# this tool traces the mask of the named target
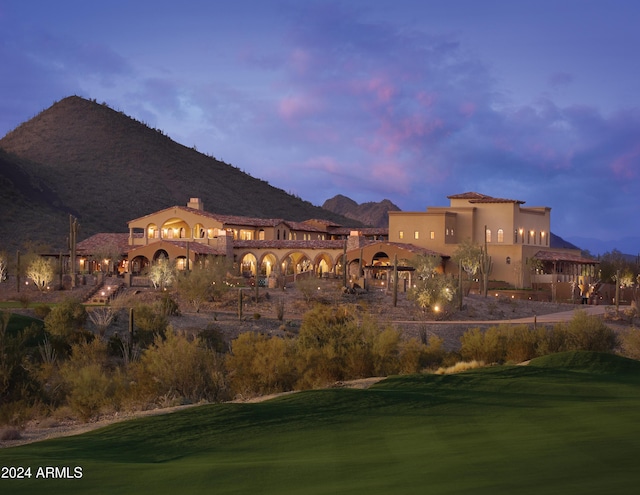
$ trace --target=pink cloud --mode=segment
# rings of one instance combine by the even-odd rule
[[[633,149],[614,159],[610,166],[615,176],[621,179],[632,179],[636,177],[638,167],[640,167],[640,146],[636,145]]]
[[[317,103],[307,96],[296,95],[294,96],[288,96],[283,98],[279,101],[277,110],[279,115],[286,120],[292,120],[308,116],[314,112],[318,107]]]
[[[477,105],[473,102],[462,102],[459,107],[460,114],[466,117],[470,117],[474,115],[477,109]]]
[[[394,85],[390,83],[383,78],[379,77],[375,77],[368,82],[367,89],[376,96],[377,103],[389,103],[395,95],[396,95],[397,91]]]

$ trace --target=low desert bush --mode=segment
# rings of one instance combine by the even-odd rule
[[[51,312],[51,308],[49,305],[43,304],[38,304],[33,308],[34,314],[35,314],[37,318],[44,320],[45,317]]]
[[[575,315],[569,322],[556,324],[550,329],[543,327],[532,329],[525,325],[502,325],[489,328],[483,331],[479,328],[473,328],[464,333],[461,339],[461,347],[460,354],[464,359],[483,361],[487,363],[522,362],[542,355],[559,352],[577,350],[605,352],[610,352],[615,348],[617,341],[615,332],[605,325],[601,319],[587,315],[585,311],[576,311]]]
[[[213,401],[221,400],[224,394],[225,386],[221,361],[217,356],[215,352],[207,348],[199,339],[190,339],[183,333],[178,333],[169,328],[164,339],[159,335],[154,339],[153,344],[143,351],[139,361],[135,367],[137,381],[135,393],[141,397],[148,396],[157,398],[164,397],[184,403],[194,403],[202,400]]]
[[[294,360],[294,346],[291,340],[278,337],[271,337],[260,334],[247,332],[238,336],[231,344],[231,353],[225,358],[225,367],[227,371],[232,395],[246,397],[292,390],[296,381],[296,368]]]
[[[50,334],[65,337],[71,336],[74,332],[81,331],[87,319],[87,313],[85,308],[79,300],[70,298],[52,308],[48,315],[44,318],[45,328]]]
[[[580,350],[602,352],[611,352],[617,344],[617,338],[615,332],[611,329],[598,317],[589,316],[585,311],[576,311],[573,318],[567,323],[558,324],[554,326],[554,330],[564,334],[564,347],[562,350],[568,351],[575,350]]]
[[[469,361],[459,362],[452,366],[439,368],[439,369],[435,371],[435,374],[441,375],[448,374],[452,374],[462,372],[467,370],[480,368],[485,366],[485,362],[473,360]]]
[[[630,358],[640,360],[640,329],[634,328],[629,329],[622,333],[620,338],[621,342],[621,347],[623,355]]]
[[[5,428],[0,431],[0,441],[10,441],[21,440],[22,436],[19,430],[14,428]]]

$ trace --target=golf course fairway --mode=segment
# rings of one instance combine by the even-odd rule
[[[609,355],[585,352],[573,352],[535,359],[527,366],[497,366],[451,375],[418,375],[391,377],[365,390],[341,388],[301,392],[254,404],[229,403],[200,406],[174,413],[122,422],[85,434],[0,450],[0,465],[9,478],[19,467],[30,469],[30,476],[22,479],[0,479],[0,493],[7,494],[210,494],[516,494],[631,494],[640,491],[640,362]]]

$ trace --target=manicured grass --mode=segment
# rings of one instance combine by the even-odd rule
[[[636,493],[640,482],[640,362],[590,353],[570,353],[536,360],[526,367],[497,367],[446,376],[425,375],[390,378],[367,390],[337,389],[299,393],[258,404],[224,404],[199,407],[177,413],[121,423],[80,436],[0,450],[0,466],[31,466],[34,474],[38,466],[81,466],[84,474],[81,480],[0,480],[3,493],[131,493],[344,494],[577,493]]]

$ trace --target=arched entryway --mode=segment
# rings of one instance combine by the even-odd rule
[[[135,256],[129,263],[129,272],[135,275],[140,275],[150,264],[149,259],[144,256]]]
[[[333,263],[329,255],[324,253],[318,255],[315,259],[314,263],[314,267],[315,271],[318,276],[327,276],[334,268]]]
[[[245,253],[240,260],[240,271],[242,276],[247,277],[255,277],[257,270],[257,261],[255,255],[251,253]]]
[[[153,257],[153,261],[154,263],[158,261],[158,259],[162,258],[169,259],[169,255],[167,251],[163,249],[159,249],[154,253]]]

